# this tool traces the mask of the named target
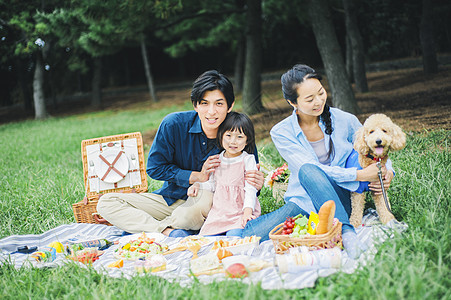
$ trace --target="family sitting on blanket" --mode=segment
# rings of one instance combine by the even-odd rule
[[[282,88],[284,97],[294,109],[292,115],[275,125],[271,131],[271,137],[280,154],[288,163],[291,175],[287,191],[284,196],[286,204],[277,210],[254,219],[258,214],[258,201],[249,200],[256,195],[250,187],[261,190],[264,180],[263,173],[253,168],[245,171],[245,195],[240,194],[240,202],[227,196],[223,198],[222,190],[214,199],[212,189],[198,189],[197,183],[206,182],[214,176],[217,181],[215,187],[221,189],[231,180],[222,178],[229,174],[243,178],[243,172],[229,170],[224,165],[230,163],[226,157],[233,151],[224,147],[225,153],[219,154],[226,144],[224,134],[219,132],[222,123],[227,133],[239,132],[246,136],[246,148],[236,147],[240,168],[252,167],[249,156],[253,155],[257,164],[258,158],[255,144],[247,139],[253,139],[253,133],[245,132],[245,125],[227,124],[229,113],[232,120],[243,115],[231,113],[235,99],[232,85],[228,78],[216,71],[208,71],[199,76],[194,83],[191,95],[194,111],[172,113],[162,121],[152,145],[148,158],[147,173],[153,179],[165,181],[162,188],[152,193],[131,194],[111,193],[101,197],[97,208],[99,213],[111,223],[128,232],[160,232],[173,238],[198,233],[212,208],[212,219],[216,222],[224,215],[224,225],[206,223],[206,228],[211,226],[215,229],[205,234],[228,233],[241,236],[256,235],[267,241],[270,231],[288,217],[301,214],[308,216],[310,211],[318,211],[324,202],[332,199],[336,204],[336,217],[342,222],[343,244],[350,258],[358,258],[365,247],[358,239],[354,228],[349,221],[350,209],[350,191],[362,192],[369,189],[377,193],[381,191],[378,175],[378,168],[374,165],[359,170],[358,161],[352,159],[354,134],[362,125],[355,116],[335,108],[331,108],[326,104],[327,94],[321,83],[321,77],[309,66],[297,65],[282,75]],[[383,166],[384,185],[388,187],[393,177],[391,165],[387,163],[388,170]],[[230,211],[233,216],[230,220],[225,216]],[[222,136],[217,144],[218,133]]]

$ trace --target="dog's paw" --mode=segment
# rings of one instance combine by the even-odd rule
[[[379,220],[380,218],[381,223],[386,224],[393,220],[395,220],[395,217],[393,216],[394,215],[388,212],[386,212],[384,213],[379,215]]]
[[[360,217],[351,214],[350,219],[349,219],[352,226],[357,229],[360,225],[361,227],[362,221],[362,217],[358,218]]]

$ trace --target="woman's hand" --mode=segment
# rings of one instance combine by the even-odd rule
[[[390,185],[391,182],[394,177],[393,171],[389,170],[388,170],[383,178],[383,181],[384,189],[387,190],[389,189]],[[383,194],[382,193],[382,188],[379,179],[377,181],[371,182],[370,181],[369,188],[369,189],[377,195]]]
[[[195,183],[189,187],[187,191],[187,195],[190,197],[196,197],[198,193],[200,187],[199,183]]]
[[[219,166],[220,162],[219,155],[213,155],[208,158],[204,163],[200,172],[193,171],[189,179],[189,183],[202,182],[204,182],[208,180],[211,173],[214,172],[215,168]]]
[[[252,208],[248,207],[247,207],[243,209],[242,224],[243,228],[247,223],[248,221],[256,218],[257,217],[252,214],[253,211]]]
[[[258,170],[247,170],[245,174],[245,180],[250,184],[255,187],[258,191],[263,187],[264,183],[264,173]],[[257,168],[259,169],[259,164],[257,164]]]
[[[379,169],[375,163],[361,170],[357,170],[357,176],[356,180],[359,181],[365,181],[374,182],[379,180],[378,173]],[[385,178],[387,171],[385,165],[381,168],[382,173],[382,177]]]

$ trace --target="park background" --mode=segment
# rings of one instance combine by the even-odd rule
[[[315,288],[296,291],[266,291],[261,287],[232,282],[204,285],[196,283],[188,289],[151,276],[127,281],[107,277],[92,270],[69,266],[52,270],[17,270],[11,265],[0,266],[0,298],[171,298],[270,298],[279,299],[296,298],[417,299],[450,299],[450,188],[451,158],[449,150],[451,122],[450,79],[451,26],[449,1],[351,0],[284,1],[268,0],[228,1],[140,0],[0,1],[0,142],[2,146],[0,161],[0,238],[15,234],[38,234],[60,225],[74,222],[71,205],[81,200],[85,194],[79,142],[84,139],[138,131],[143,133],[146,155],[162,118],[170,112],[191,109],[190,88],[194,79],[205,70],[216,69],[232,78],[237,96],[236,110],[249,114],[255,124],[260,158],[270,167],[280,166],[282,162],[269,137],[269,129],[292,112],[281,95],[280,75],[296,63],[307,63],[323,74],[330,104],[356,114],[361,121],[373,113],[384,112],[403,128],[408,137],[407,148],[392,155],[398,175],[388,191],[396,218],[409,225],[409,230],[381,246],[375,260],[353,274],[339,274],[318,280]],[[268,188],[263,188],[260,198],[265,213],[278,208]],[[149,179],[149,190],[157,188],[161,183]]]

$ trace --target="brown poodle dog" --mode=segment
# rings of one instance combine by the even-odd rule
[[[393,123],[390,118],[383,114],[374,114],[367,119],[362,126],[356,133],[356,138],[354,142],[354,148],[359,154],[358,159],[361,167],[364,168],[378,161],[384,166],[388,158],[388,152],[401,150],[405,147],[406,137],[401,128]],[[356,228],[361,225],[365,201],[365,193],[360,194],[353,192],[351,195],[352,212],[350,218],[350,223]],[[395,218],[389,209],[387,209],[383,195],[376,195],[373,193],[372,195],[380,221],[384,224]]]

